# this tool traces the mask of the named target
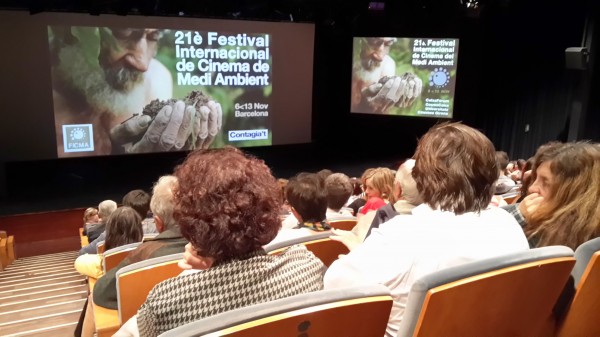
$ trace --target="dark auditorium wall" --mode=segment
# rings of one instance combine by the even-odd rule
[[[367,10],[367,1],[359,10],[347,2],[331,1],[342,8],[324,6],[311,17],[316,22],[312,144],[306,144],[246,149],[264,159],[277,177],[288,177],[301,170],[317,170],[324,167],[357,175],[366,167],[377,165],[395,166],[398,160],[411,156],[417,140],[437,120],[354,114],[349,114],[352,37],[374,35],[450,37],[460,38],[455,113],[455,118],[481,130],[489,136],[497,147],[506,151],[513,157],[528,157],[542,143],[559,137],[564,128],[574,90],[569,83],[570,75],[564,68],[564,48],[579,45],[588,8],[586,3],[575,1],[488,1],[480,12],[467,11],[452,1],[425,1],[387,2],[385,13],[372,13]],[[123,194],[133,188],[149,189],[158,176],[168,173],[185,158],[185,153],[155,154],[93,158],[50,159],[29,161],[6,161],[8,148],[0,149],[0,214],[6,214],[88,206],[106,198],[120,199]],[[3,113],[4,118],[19,118],[14,115]],[[527,123],[530,128],[530,132],[523,132]]]

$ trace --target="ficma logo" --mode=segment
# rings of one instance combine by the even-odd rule
[[[77,124],[73,125],[62,125],[63,133],[64,152],[81,152],[94,151],[93,136],[93,129],[92,124]]]

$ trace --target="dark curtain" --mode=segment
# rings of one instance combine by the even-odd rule
[[[481,86],[488,88],[482,89],[478,102],[479,112],[485,115],[484,130],[494,143],[497,149],[507,151],[511,158],[528,158],[534,154],[537,147],[551,140],[566,140],[569,118],[579,81],[578,75],[565,69],[565,48],[580,45],[585,19],[585,6],[574,3],[570,6],[550,2],[532,1],[514,2],[509,6],[491,11],[484,21],[484,54],[487,60],[482,67]]]

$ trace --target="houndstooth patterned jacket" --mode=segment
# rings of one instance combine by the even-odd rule
[[[156,336],[166,331],[203,318],[234,309],[290,296],[323,289],[323,275],[325,268],[320,260],[302,246],[294,246],[279,255],[268,255],[261,250],[244,259],[234,260],[197,273],[173,278],[159,283],[149,294],[146,301],[138,311],[137,320],[140,336]]]

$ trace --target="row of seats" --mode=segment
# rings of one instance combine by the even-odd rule
[[[600,238],[581,245],[575,254],[570,248],[562,246],[546,247],[470,263],[433,273],[417,281],[412,288],[398,336],[593,336],[600,335],[600,325],[595,320],[600,304],[600,291],[596,286],[600,280]],[[320,291],[238,309],[186,325],[165,334],[163,336],[198,336],[206,334],[234,336],[295,336],[305,333],[311,336],[383,336],[392,303],[388,288],[375,286]],[[102,308],[95,312],[99,336],[112,334],[123,323],[135,314],[155,284],[180,273],[177,263],[183,254],[175,254],[133,264],[116,272],[119,307],[107,316],[107,310]],[[319,257],[326,251],[324,262],[332,255],[345,253],[340,249],[341,244],[328,238],[328,233],[313,236],[303,243]],[[553,316],[561,294],[569,293],[570,287],[575,293],[563,319]],[[269,254],[278,253],[286,245],[299,243],[300,238],[265,248]],[[347,319],[354,316],[361,319]]]
[[[0,271],[2,271],[8,266],[14,262],[15,258],[15,251],[14,236],[8,236],[6,231],[0,231]]]

